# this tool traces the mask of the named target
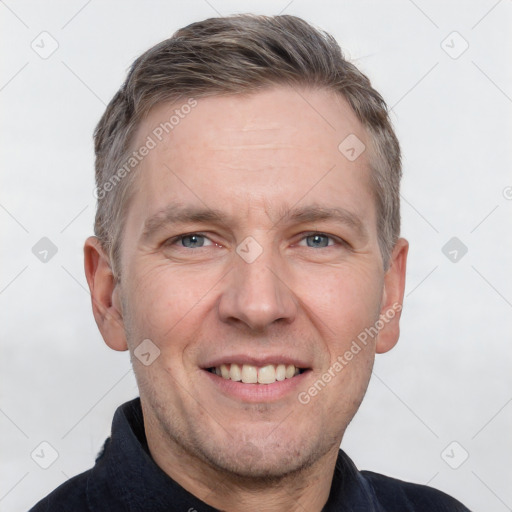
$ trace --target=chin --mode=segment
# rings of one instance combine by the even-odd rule
[[[206,451],[204,445],[201,450],[202,455],[209,464],[217,470],[242,480],[260,481],[279,480],[298,473],[312,465],[322,454],[306,449],[303,443],[302,449],[296,449],[290,446],[286,448],[278,449],[271,447],[260,448],[252,442],[245,442],[234,448],[234,443],[230,443],[230,447],[224,451],[220,451],[218,447],[213,453]]]
[[[279,421],[237,421],[232,418],[222,425],[207,413],[202,411],[198,414],[181,415],[167,406],[165,400],[158,400],[154,394],[149,394],[150,407],[156,428],[167,440],[167,446],[178,454],[191,456],[216,472],[223,473],[231,479],[237,479],[251,485],[258,485],[258,481],[265,482],[278,481],[288,476],[296,475],[317,462],[334,447],[339,446],[338,432],[328,435],[324,428],[319,432],[319,424],[305,418],[291,420],[287,415]],[[185,418],[185,421],[175,421],[178,417]]]
[[[231,436],[204,436],[204,431],[194,438],[194,447],[195,455],[217,471],[224,473],[232,478],[237,478],[243,480],[252,480],[255,485],[257,480],[267,481],[276,481],[292,475],[296,475],[315,463],[333,447],[324,436],[311,436],[305,431],[297,431],[292,433],[290,428],[281,430],[277,436],[278,427],[275,432],[259,432],[254,429],[245,429],[239,430]]]

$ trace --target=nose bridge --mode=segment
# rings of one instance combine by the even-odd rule
[[[237,248],[236,254],[233,255],[234,260],[229,282],[221,298],[219,306],[219,313],[223,321],[240,321],[255,330],[261,330],[278,320],[291,322],[296,315],[296,303],[294,299],[292,290],[283,282],[283,278],[279,274],[283,267],[278,251],[273,249],[270,245],[264,247],[251,237],[247,237]]]

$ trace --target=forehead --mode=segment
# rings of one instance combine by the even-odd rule
[[[187,98],[177,102],[157,105],[140,125],[137,135],[136,147],[149,143],[152,147],[141,161],[137,172],[134,198],[128,215],[146,219],[177,199],[182,202],[199,204],[216,209],[225,209],[240,216],[248,214],[259,207],[266,212],[309,201],[329,207],[341,206],[355,212],[373,202],[369,180],[368,152],[363,150],[368,144],[366,132],[345,99],[330,91],[292,88],[282,86],[255,93],[193,99]]]

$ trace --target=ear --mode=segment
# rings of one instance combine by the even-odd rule
[[[399,329],[399,322],[402,310],[405,285],[406,262],[409,245],[406,239],[400,238],[393,249],[390,262],[389,267],[384,277],[384,285],[382,302],[380,316],[383,325],[379,332],[376,344],[376,353],[384,353],[392,349],[398,341],[400,332]]]
[[[84,246],[84,260],[85,272],[91,295],[93,314],[99,329],[106,344],[114,350],[123,351],[127,350],[127,345],[122,315],[122,310],[119,298],[119,286],[113,274],[108,256],[104,252],[97,237],[92,236],[87,239]]]

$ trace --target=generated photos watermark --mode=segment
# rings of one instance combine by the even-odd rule
[[[197,100],[193,98],[189,98],[186,103],[175,109],[173,113],[167,121],[162,122],[152,130],[151,134],[147,136],[145,142],[127,158],[123,165],[104,183],[94,189],[93,194],[96,199],[102,199],[118,185],[120,181],[128,175],[164,138],[167,135],[197,106]]]
[[[385,313],[381,314],[378,320],[370,327],[366,328],[358,334],[357,338],[353,340],[349,348],[342,354],[337,356],[336,360],[308,389],[299,393],[297,397],[299,402],[304,405],[310,403],[311,399],[318,395],[326,386],[330,382],[357,356],[370,340],[374,339],[384,327],[387,324],[402,310],[402,305],[398,303],[394,303]]]

